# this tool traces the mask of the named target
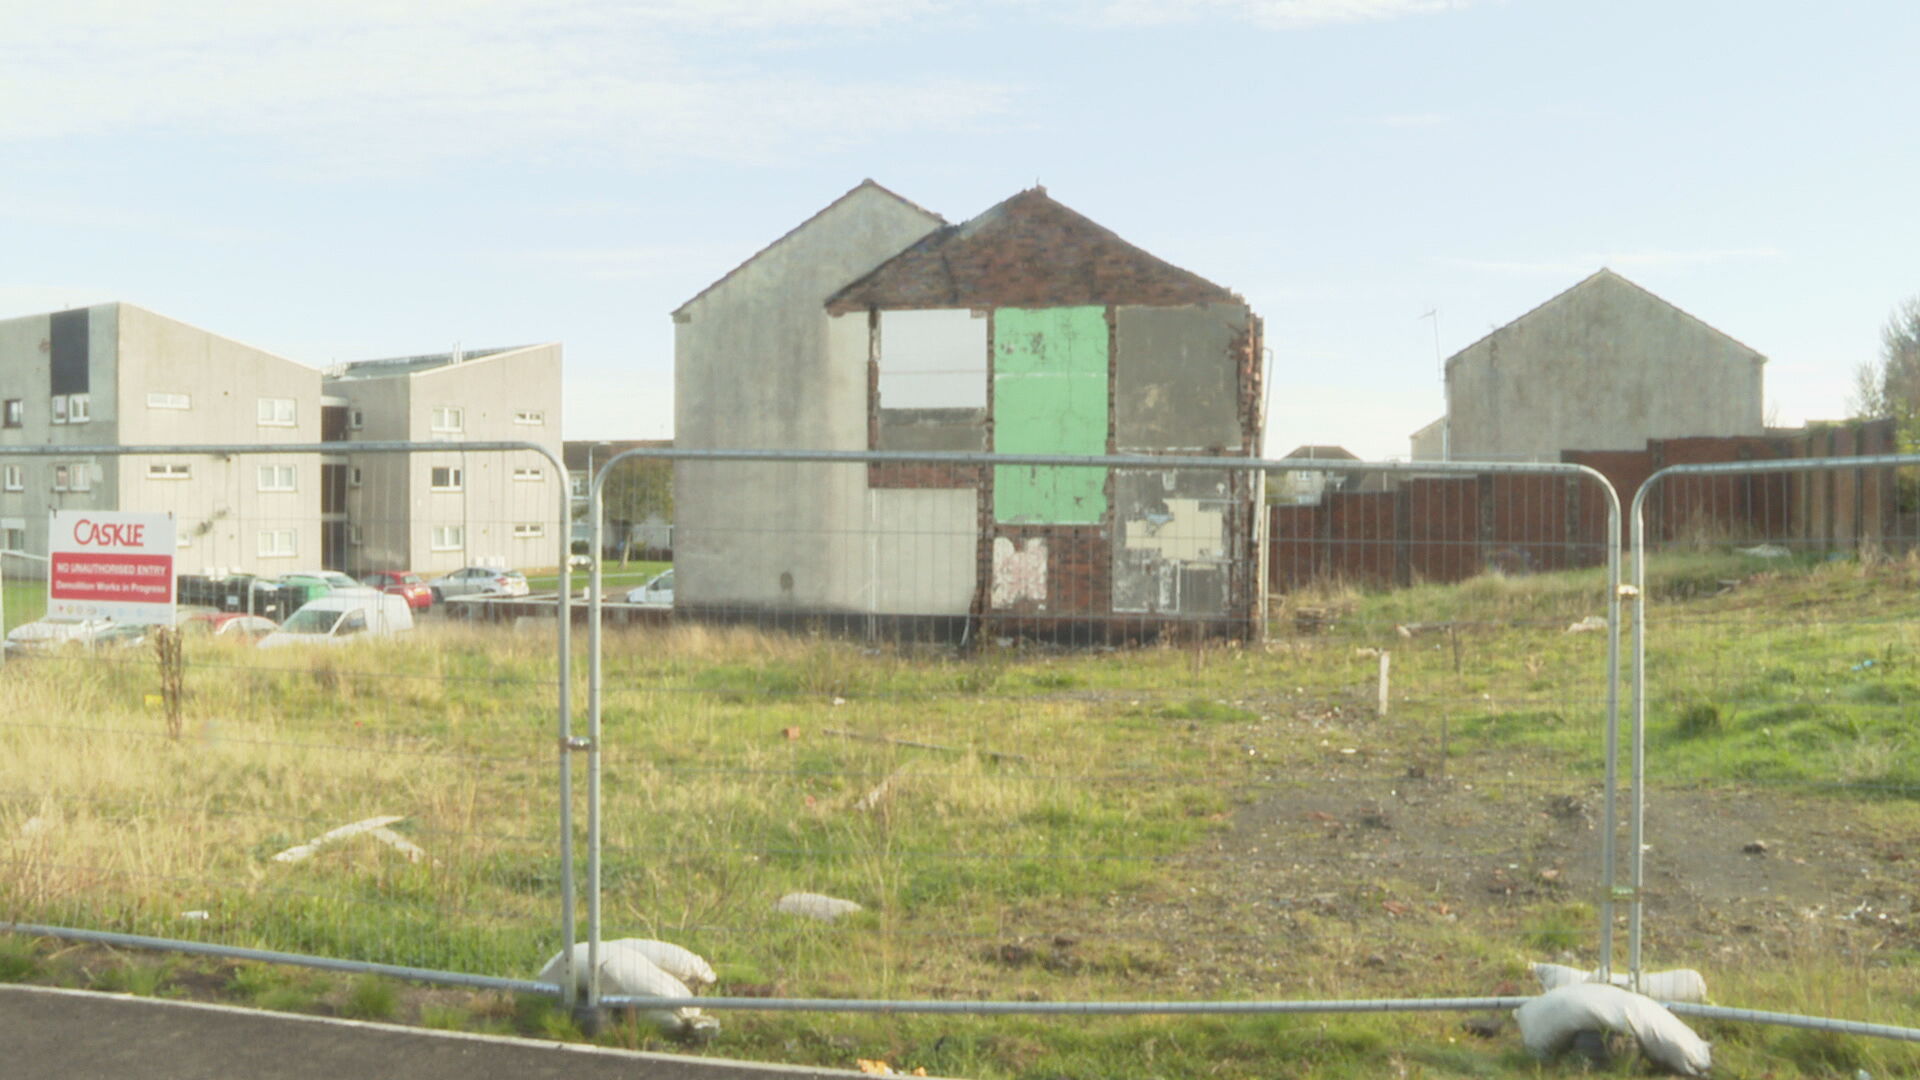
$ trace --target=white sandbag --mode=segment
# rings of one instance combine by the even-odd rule
[[[798,892],[785,895],[775,903],[775,911],[831,922],[844,916],[863,910],[860,904],[851,901],[813,893]]]
[[[690,986],[712,986],[717,980],[716,973],[703,957],[677,944],[651,939],[622,938],[603,942],[603,947],[614,946],[636,950],[664,971]]]
[[[1543,1061],[1564,1052],[1580,1032],[1604,1028],[1634,1037],[1646,1058],[1675,1073],[1690,1077],[1704,1076],[1711,1067],[1710,1046],[1674,1015],[1653,999],[1609,985],[1583,982],[1552,989],[1528,1001],[1514,1012],[1528,1051]]]
[[[612,948],[613,942],[602,942],[596,990],[601,997],[612,995],[678,998],[692,997],[693,993],[683,982],[661,969],[638,950],[628,947]],[[637,1010],[638,1015],[668,1035],[709,1038],[719,1030],[718,1022],[693,1006],[671,1009]],[[572,950],[576,975],[576,992],[585,994],[587,987],[588,944],[579,942]],[[536,981],[559,985],[565,955],[564,951],[554,955],[536,977]]]
[[[1667,971],[1643,973],[1641,993],[1658,1001],[1705,1003],[1708,999],[1705,978],[1694,969],[1676,969]],[[1533,963],[1528,966],[1544,990],[1551,990],[1562,986],[1596,981],[1599,973],[1551,963]],[[1616,971],[1610,973],[1610,981],[1615,986],[1628,987],[1631,979],[1627,973]]]

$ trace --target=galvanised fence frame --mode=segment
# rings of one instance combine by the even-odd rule
[[[769,463],[823,463],[963,469],[1020,466],[1114,469],[1230,471],[1261,478],[1274,471],[1411,477],[1507,475],[1583,479],[1596,483],[1605,498],[1607,618],[1606,773],[1602,835],[1603,882],[1600,930],[1603,969],[1613,949],[1616,860],[1620,662],[1621,510],[1618,496],[1602,473],[1583,465],[1558,463],[1368,462],[1169,455],[1098,456],[904,452],[637,448],[610,456],[589,480],[588,512],[594,561],[589,584],[588,818],[587,919],[588,970],[597,970],[601,941],[600,899],[601,861],[602,630],[604,603],[600,556],[605,540],[604,487],[613,468],[626,461]],[[1496,1009],[1514,1007],[1524,998],[1465,998],[1339,1002],[1259,1002],[1013,1003],[753,998],[705,998],[671,999],[600,996],[596,985],[588,987],[585,1005],[590,1010],[606,1005],[783,1011],[1108,1014],[1346,1012]],[[1259,559],[1265,561],[1264,522],[1261,518]],[[1264,633],[1266,615],[1262,606],[1259,632]]]
[[[311,443],[0,446],[0,462],[20,459],[154,456],[301,455],[528,452],[540,455],[554,468],[560,495],[552,521],[560,550],[564,552],[572,518],[572,499],[564,460],[549,447],[536,443],[515,441],[415,442],[391,441],[317,442]],[[359,974],[373,974],[436,984],[556,995],[569,1005],[574,1004],[576,978],[568,977],[560,987],[534,982],[382,964],[342,958],[312,956],[76,928],[0,922],[0,930],[72,940],[143,947],[195,954],[264,961]],[[555,642],[557,670],[557,784],[560,812],[557,837],[561,906],[556,915],[563,942],[576,938],[576,860],[573,835],[573,757],[588,748],[574,733],[571,682],[570,561],[563,556],[558,567]],[[566,962],[571,968],[573,951],[566,950]]]

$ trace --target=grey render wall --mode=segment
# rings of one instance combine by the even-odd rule
[[[941,219],[873,185],[862,185],[757,255],[676,312],[675,447],[683,448],[866,450],[868,443],[868,322],[864,313],[828,319],[824,301],[843,286],[941,225]],[[676,603],[687,606],[751,605],[819,610],[857,610],[867,574],[865,545],[837,543],[835,538],[864,532],[869,511],[864,467],[818,464],[731,464],[680,462],[675,469]]]
[[[411,484],[415,469],[404,454],[351,454],[352,441],[403,441],[414,438],[410,421],[413,410],[411,381],[402,375],[390,378],[345,380],[329,378],[323,383],[327,394],[345,399],[362,422],[359,428],[350,430],[344,460],[350,474],[345,503],[351,538],[345,560],[355,573],[379,569],[415,570],[410,515],[414,494]]]
[[[1457,354],[1447,364],[1451,457],[1457,460],[1557,460],[1561,450],[1635,450],[1651,439],[1762,434],[1762,355],[1614,274],[1604,270]]]
[[[1247,334],[1249,311],[1242,305],[1212,304],[1180,307],[1119,306],[1115,312],[1116,334],[1114,425],[1119,451],[1202,452],[1242,449],[1243,443],[1237,370],[1231,360],[1236,342]]]
[[[89,375],[90,419],[81,425],[52,423],[52,346],[54,314],[39,314],[0,321],[0,400],[20,400],[23,404],[23,424],[17,428],[0,428],[0,444],[55,449],[62,446],[103,445],[118,443],[114,375],[119,305],[105,304],[61,314],[71,321],[84,320],[88,342],[86,358]],[[113,509],[118,507],[117,472],[110,461],[57,455],[11,462],[23,470],[23,491],[0,491],[0,528],[20,529],[25,535],[27,552],[46,554],[48,514],[52,509]],[[53,481],[57,465],[87,470],[91,491],[53,491]]]
[[[550,343],[490,353],[463,361],[390,376],[329,378],[326,390],[360,411],[363,426],[349,432],[349,442],[394,440],[448,443],[446,452],[347,455],[349,470],[358,469],[362,483],[348,486],[348,523],[358,527],[359,545],[350,545],[348,560],[356,569],[409,569],[431,575],[477,564],[520,568],[557,565],[566,536],[557,519],[566,476],[536,452],[467,454],[458,445],[470,441],[524,441],[561,451],[562,346]],[[436,466],[462,469],[463,480],[459,491],[433,491],[430,474]],[[460,432],[433,431],[433,411],[446,406],[463,411]],[[465,536],[459,548],[435,548],[434,529],[459,525]],[[538,470],[538,480],[515,479],[515,469]],[[538,537],[516,537],[516,527],[539,527]],[[539,423],[520,422],[521,413],[538,414]]]
[[[125,445],[160,445],[174,443],[312,443],[320,441],[320,372],[295,362],[131,305],[118,304],[117,406],[118,440]],[[272,574],[320,566],[320,468],[317,454],[213,456],[122,456],[107,467],[117,472],[120,510],[175,513],[180,545],[177,563],[183,573],[225,570]],[[293,425],[260,424],[259,402],[263,397],[295,401]],[[292,492],[261,491],[261,466],[293,466],[296,482]],[[261,557],[260,531],[294,530],[292,554]],[[191,471],[186,479],[153,479],[149,466],[160,463],[185,464]],[[153,407],[151,395],[185,395],[187,408]]]

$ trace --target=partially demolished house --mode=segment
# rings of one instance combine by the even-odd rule
[[[956,226],[867,181],[676,311],[676,446],[694,448],[993,452],[997,454],[1254,457],[1261,438],[1261,322],[1238,295],[1142,251],[1034,187]],[[767,462],[686,462],[676,476],[676,602],[681,613],[895,625],[912,634],[1022,633],[1084,641],[1153,636],[1174,623],[1236,634],[1252,626],[1259,596],[1258,478],[1243,470]]]

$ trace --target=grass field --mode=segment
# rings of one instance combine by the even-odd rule
[[[710,957],[727,995],[1094,1001],[1458,996],[1527,993],[1527,959],[1593,964],[1598,932],[1595,858],[1605,711],[1604,635],[1567,629],[1605,607],[1596,571],[1368,593],[1330,586],[1280,603],[1269,643],[1076,652],[1012,645],[959,653],[694,625],[607,635],[605,924],[609,935],[674,939]],[[323,654],[203,648],[187,655],[184,736],[167,739],[148,656],[68,656],[9,666],[0,680],[0,910],[14,918],[524,978],[557,948],[554,662],[544,636],[428,621],[408,642]],[[1920,1006],[1920,945],[1910,859],[1920,831],[1920,761],[1910,717],[1920,693],[1920,566],[1909,562],[1796,565],[1700,553],[1662,559],[1649,580],[1650,961],[1702,969],[1718,1003],[1910,1025]],[[851,1067],[857,1058],[960,1076],[1533,1076],[1514,1031],[1472,1035],[1455,1015],[1148,1019],[904,1017],[729,1012],[708,1054]],[[0,937],[0,977],[237,1000],[272,1007],[561,1036],[577,1033],[548,1003]],[[1920,1057],[1902,1045],[1707,1023],[1723,1073],[1782,1077],[1912,1073]],[[404,815],[394,829],[427,852],[419,863],[364,837],[291,864],[271,856],[339,825],[376,815]],[[798,923],[771,910],[791,890],[856,899],[866,911],[841,924]],[[602,1041],[663,1048],[657,1035],[619,1024]],[[1391,653],[1390,710],[1375,715],[1380,650]]]

